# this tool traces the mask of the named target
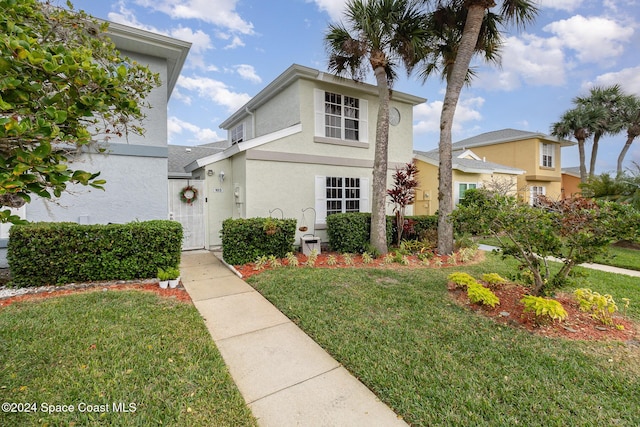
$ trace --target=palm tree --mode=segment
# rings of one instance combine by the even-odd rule
[[[447,70],[447,83],[440,121],[439,160],[439,188],[438,197],[439,201],[438,220],[438,252],[444,254],[453,252],[453,226],[449,219],[453,206],[452,171],[452,128],[455,111],[462,88],[467,81],[470,63],[473,56],[476,52],[483,25],[491,10],[497,3],[493,0],[443,0],[438,2],[438,6],[449,5],[457,9],[466,10],[464,25],[457,49],[454,54],[455,58],[450,71]],[[497,16],[501,25],[512,23],[522,27],[534,20],[538,12],[533,0],[502,0]]]
[[[557,137],[565,139],[573,136],[578,143],[580,167],[580,176],[582,184],[588,181],[587,180],[585,145],[586,140],[592,136],[593,132],[594,124],[602,120],[605,114],[603,109],[590,106],[578,106],[573,109],[566,111],[561,117],[560,121],[551,125],[551,134]]]
[[[459,5],[451,4],[439,4],[429,16],[428,31],[431,39],[429,52],[422,65],[420,75],[425,82],[432,74],[439,74],[442,80],[447,82],[451,75],[460,43],[467,15],[467,10]],[[496,64],[500,62],[499,52],[502,46],[502,39],[498,26],[501,22],[501,18],[493,13],[486,13],[475,49],[475,55],[482,55],[485,62],[491,62]],[[470,84],[475,73],[473,68],[469,68],[464,84]]]
[[[593,141],[589,171],[589,177],[593,177],[595,173],[596,160],[600,138],[605,135],[613,135],[617,134],[623,129],[624,125],[620,115],[621,104],[625,95],[618,84],[607,87],[593,87],[587,97],[578,97],[574,98],[573,103],[578,106],[602,108],[600,120],[590,124],[593,131]]]
[[[620,174],[623,172],[623,162],[627,152],[635,138],[640,135],[640,98],[633,95],[629,95],[624,98],[621,111],[622,119],[627,131],[627,139],[618,158],[617,167],[617,173]]]
[[[401,62],[409,73],[424,56],[427,42],[426,19],[418,0],[349,0],[346,5],[345,17],[348,27],[341,23],[330,25],[325,40],[329,56],[329,70],[341,74],[347,74],[357,80],[362,78],[372,69],[378,86],[379,104],[377,119],[373,179],[371,230],[370,243],[382,254],[387,253],[386,230],[386,212],[385,208],[387,179],[388,159],[389,109],[390,88],[397,77],[396,69]]]

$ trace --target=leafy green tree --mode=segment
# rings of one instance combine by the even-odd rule
[[[371,227],[371,244],[382,254],[387,253],[386,228],[386,216],[385,212],[388,159],[389,110],[390,89],[397,76],[397,68],[401,62],[409,73],[426,54],[425,49],[427,40],[425,17],[417,0],[349,0],[346,5],[345,18],[346,23],[331,24],[325,37],[325,41],[329,55],[329,70],[341,74],[346,74],[357,80],[362,79],[369,71],[373,71],[378,89],[379,105],[377,116],[373,179]]]
[[[120,55],[115,46],[105,35],[107,24],[100,24],[68,3],[69,10],[54,7],[48,1],[26,0],[0,0],[0,206],[18,207],[31,201],[31,194],[46,198],[59,197],[71,182],[101,188],[105,182],[97,178],[99,174],[75,169],[70,165],[71,157],[81,150],[92,146],[99,135],[104,139],[111,136],[124,137],[130,132],[142,134],[143,109],[149,106],[145,98],[152,89],[160,84],[158,75],[152,73],[148,68]],[[0,216],[1,221],[15,221],[7,209]]]
[[[566,283],[570,273],[576,265],[592,261],[598,256],[604,253],[611,242],[621,239],[636,240],[640,231],[640,214],[629,206],[610,202],[600,203],[588,198],[572,198],[555,201],[539,195],[537,206],[531,206],[512,197],[494,194],[481,190],[476,190],[468,200],[467,194],[452,216],[457,227],[464,230],[470,223],[474,233],[491,235],[498,240],[503,256],[515,258],[532,277],[531,292],[535,295],[549,294]],[[554,257],[562,260],[562,267],[554,274],[547,257]]]
[[[614,201],[619,203],[628,204],[640,210],[640,164],[633,162],[634,168],[629,168],[628,172],[624,172],[613,177],[607,173],[600,174],[589,179],[588,182],[580,185],[583,196],[608,201]]]
[[[439,160],[439,183],[438,198],[439,202],[438,219],[438,252],[444,254],[453,252],[454,247],[453,226],[449,218],[453,208],[452,161],[452,128],[455,112],[462,88],[468,80],[470,62],[477,50],[483,25],[489,17],[490,10],[498,5],[494,0],[441,0],[436,5],[450,5],[455,10],[462,10],[466,11],[463,29],[457,47],[453,49],[448,58],[455,58],[451,66],[450,73],[447,69],[447,82],[440,121]],[[503,0],[500,4],[498,13],[490,16],[497,18],[494,22],[498,22],[502,26],[513,23],[519,26],[523,26],[533,21],[538,12],[534,2],[529,0]],[[453,37],[451,41],[456,42],[457,38]]]

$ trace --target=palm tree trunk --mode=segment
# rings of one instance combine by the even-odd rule
[[[622,174],[623,170],[623,162],[626,155],[632,143],[635,138],[635,136],[629,132],[628,131],[628,136],[625,144],[622,149],[618,158],[617,165],[617,173],[618,175]]]
[[[454,249],[453,225],[448,218],[453,210],[452,165],[452,126],[456,108],[474,51],[476,45],[487,6],[483,5],[469,5],[467,16],[457,55],[450,75],[447,80],[447,84],[440,121],[439,162],[439,181],[438,198],[439,202],[438,215],[438,253],[443,254],[451,254]]]
[[[592,149],[591,154],[590,163],[589,176],[590,178],[594,177],[595,173],[596,159],[598,150],[599,140],[601,136],[601,134],[599,133],[595,133],[594,136]]]
[[[580,174],[581,182],[583,183],[587,182],[587,176],[585,160],[585,140],[583,139],[578,139],[579,158],[580,164]]]
[[[373,171],[373,185],[370,242],[380,254],[386,254],[388,250],[386,236],[386,209],[385,209],[387,182],[388,157],[389,109],[389,100],[390,96],[385,69],[381,66],[376,66],[374,70],[377,83],[379,98]]]

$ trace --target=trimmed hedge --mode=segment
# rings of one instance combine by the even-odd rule
[[[273,255],[279,258],[284,258],[287,252],[293,251],[297,221],[293,219],[253,218],[230,218],[223,221],[221,234],[223,249],[223,259],[230,265],[240,265],[253,262],[259,257]],[[268,221],[275,223],[277,230],[273,235],[268,235],[265,231],[265,225]]]
[[[404,240],[420,240],[425,234],[431,230],[437,230],[438,219],[437,215],[421,215],[417,216],[405,216],[405,223],[410,223],[410,229],[404,231],[402,238]],[[395,220],[393,216],[393,234],[394,238],[393,243],[398,244],[396,237],[397,235]]]
[[[330,215],[326,218],[330,249],[342,253],[362,253],[366,251],[370,244],[370,233],[371,213],[352,212],[354,213],[342,213]],[[393,217],[387,217],[387,242],[392,242],[393,222]]]
[[[159,220],[122,224],[94,225],[82,225],[74,223],[56,223],[44,222],[13,226],[10,230],[10,238],[7,251],[7,256],[12,276],[12,285],[19,287],[53,285],[77,282],[109,280],[129,280],[156,277],[158,267],[179,267],[183,234],[181,224],[175,221]]]

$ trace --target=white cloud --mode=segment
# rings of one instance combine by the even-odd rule
[[[554,34],[562,41],[563,45],[576,51],[577,57],[581,62],[604,63],[610,62],[610,59],[620,56],[624,50],[623,44],[629,41],[634,32],[633,28],[624,26],[611,19],[600,17],[584,17],[580,15],[576,15],[568,19],[554,22],[545,26],[543,30]]]
[[[200,54],[212,48],[213,48],[209,35],[201,30],[194,31],[190,28],[181,26],[171,30],[171,36],[178,39],[186,41],[193,43],[190,52],[196,54]]]
[[[585,89],[595,86],[610,86],[618,83],[627,93],[631,93],[640,96],[640,66],[636,67],[626,68],[616,72],[612,72],[600,75],[601,76],[596,77],[595,81],[585,84]]]
[[[249,81],[253,83],[261,83],[262,79],[257,74],[254,67],[250,65],[246,64],[235,65],[236,72],[244,79]]]
[[[118,12],[112,12],[108,13],[108,17],[109,21],[156,33],[166,35],[168,36],[169,34],[165,32],[159,30],[155,27],[141,23],[137,18],[133,10],[127,8],[124,1],[120,0],[116,5]]]
[[[428,133],[440,133],[440,118],[443,102],[441,101],[435,101],[430,103],[424,103],[414,107],[414,119],[418,122],[414,124],[414,133],[418,135]],[[461,134],[466,132],[470,122],[478,121],[482,119],[480,111],[484,103],[484,98],[478,97],[462,99],[458,102],[454,119],[452,130],[454,134]]]
[[[226,49],[233,49],[239,47],[243,47],[246,45],[245,44],[240,37],[236,36],[234,36],[231,42],[223,48]]]
[[[319,9],[327,13],[332,21],[339,21],[343,17],[343,13],[345,9],[346,0],[307,0],[307,2],[311,2],[316,4]]]
[[[564,10],[570,12],[580,7],[584,0],[538,0],[537,5],[540,8],[544,8],[544,9],[548,8],[553,9]]]
[[[219,105],[226,107],[231,112],[235,111],[251,99],[247,93],[237,93],[232,91],[225,83],[208,78],[200,77],[186,77],[181,75],[177,82],[177,86],[186,90],[195,91],[200,97],[208,99]]]
[[[191,143],[197,144],[214,142],[223,139],[213,130],[206,128],[201,128],[198,126],[180,119],[174,116],[169,117],[167,122],[168,128],[168,139],[170,144]],[[182,136],[186,133],[192,134],[189,136]]]
[[[546,85],[557,86],[564,84],[566,78],[565,71],[564,56],[561,46],[561,42],[556,38],[543,38],[529,34],[524,34],[520,37],[507,37],[504,42],[502,57],[502,67],[497,69],[493,67],[488,72],[486,67],[478,75],[478,81],[473,85],[487,89],[510,91],[518,88],[523,84],[538,86]]]
[[[162,12],[175,19],[194,19],[199,20],[232,30],[232,31],[247,35],[254,34],[253,24],[244,20],[236,11],[237,0],[136,0],[136,4]]]

